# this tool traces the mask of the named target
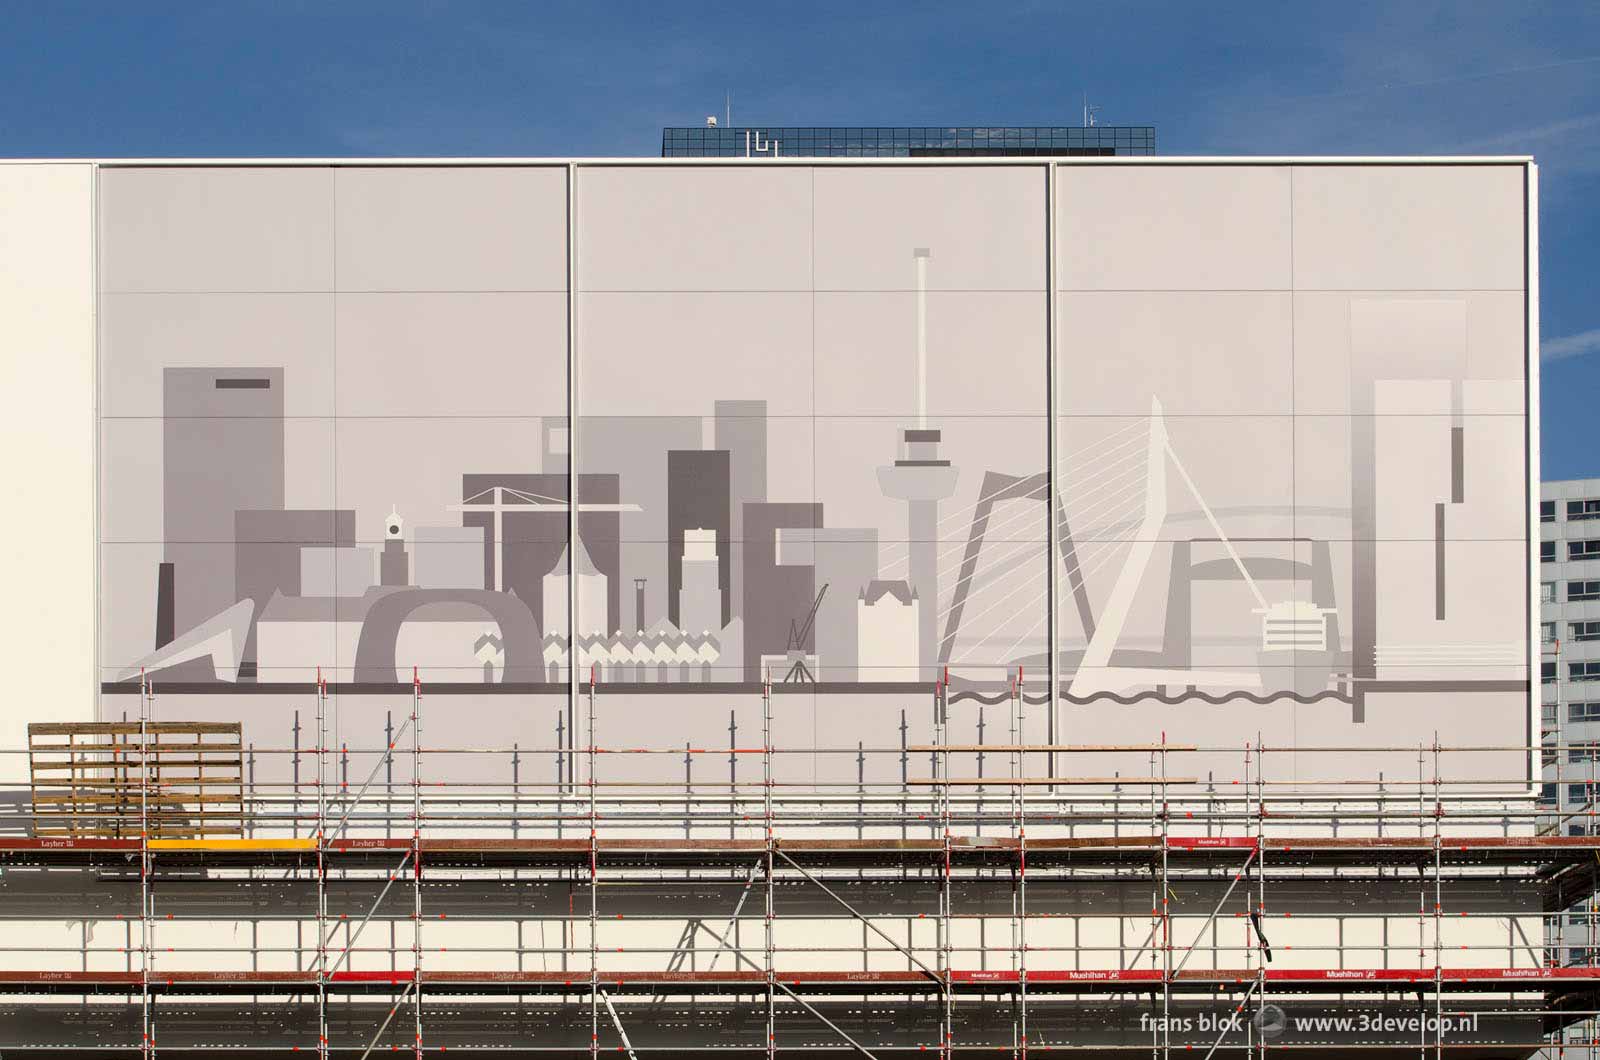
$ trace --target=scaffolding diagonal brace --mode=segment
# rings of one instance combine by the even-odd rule
[[[762,864],[759,860],[753,865],[745,886],[724,930],[724,937],[732,934],[740,913],[753,888],[755,882],[761,871]],[[707,971],[714,970],[723,949],[734,948],[724,939],[707,930],[703,922],[697,922],[699,927],[716,937],[722,945],[713,954]]]
[[[1204,1060],[1210,1060],[1217,1051],[1231,1026],[1231,1020],[1223,1022],[1223,1026],[1213,1044],[1205,1055]],[[1233,1014],[1236,1016],[1243,1012],[1259,984],[1259,980],[1251,982],[1250,986],[1245,995],[1235,1008]]]
[[[875,1055],[854,1039],[835,1023],[786,985],[780,982],[774,984],[784,993],[803,1007],[842,1038],[850,1046],[865,1056],[876,1060]]]
[[[350,955],[366,927],[396,881],[404,873],[410,858],[410,851],[407,851],[394,872],[390,876],[371,906],[346,944],[339,958],[326,974],[337,972]],[[339,929],[336,924],[323,940],[322,945],[319,951],[325,953],[327,947]]]
[[[696,922],[699,929],[710,935],[722,945],[732,952],[737,959],[742,960],[754,970],[764,972],[764,968],[742,950],[735,946],[724,936],[718,934],[701,922]]]
[[[630,1060],[638,1060],[625,1029],[608,993],[602,990],[598,993],[610,1017]]]
[[[369,1044],[361,1055],[360,1060],[365,1060],[375,1049],[394,1017],[411,993],[415,985],[415,980],[408,983],[390,1010]]]
[[[1255,859],[1256,851],[1252,850],[1240,870],[1234,877],[1215,907],[1199,927],[1194,940],[1185,950],[1182,958],[1172,973],[1173,978],[1181,973],[1208,927],[1214,922]]]
[[[848,903],[792,859],[782,849],[774,847],[775,852],[786,862],[810,882],[814,884],[839,905],[911,961],[934,981],[942,983],[944,978],[929,967],[907,948],[899,943],[858,912]]]
[[[343,835],[348,825],[349,818],[373,782],[393,751],[396,743],[412,723],[414,715],[404,721],[399,731],[395,733],[384,756],[380,756],[366,780],[358,790],[353,799],[348,799],[344,812],[334,826],[333,833],[329,838],[338,838]]]
[[[676,947],[669,960],[667,967],[668,972],[681,970],[684,961],[691,951],[696,933],[697,919],[688,919],[679,935]]]

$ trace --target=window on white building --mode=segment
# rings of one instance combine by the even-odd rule
[[[1600,701],[1580,701],[1568,703],[1568,721],[1573,722],[1600,721]]]

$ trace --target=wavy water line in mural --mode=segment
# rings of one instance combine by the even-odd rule
[[[1309,705],[1328,700],[1349,704],[1355,702],[1350,695],[1332,689],[1307,696],[1287,691],[1261,695],[1241,689],[1218,694],[1195,691],[1171,695],[1152,692],[1123,695],[1111,692],[1101,692],[1086,696],[1062,695],[1060,700],[1078,706],[1099,703],[1113,703],[1126,706],[1150,703],[1177,705],[1199,702],[1209,705],[1221,705],[1239,700],[1262,706],[1286,701],[1300,705]],[[998,691],[991,696],[975,690],[964,690],[949,693],[949,703],[976,702],[982,705],[997,705],[1010,699],[1006,691]],[[1048,695],[1023,695],[1024,704],[1042,705],[1048,702]]]

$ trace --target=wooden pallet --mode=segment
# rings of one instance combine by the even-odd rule
[[[190,722],[113,722],[105,723],[32,723],[28,727],[32,812],[36,837],[140,838],[142,825],[150,838],[191,839],[243,836],[244,826],[243,753],[240,723]]]

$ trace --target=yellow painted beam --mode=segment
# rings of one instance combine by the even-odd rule
[[[315,851],[317,841],[313,838],[297,838],[293,839],[266,839],[262,840],[246,839],[152,839],[147,843],[150,850],[181,851],[244,852],[297,851]]]

